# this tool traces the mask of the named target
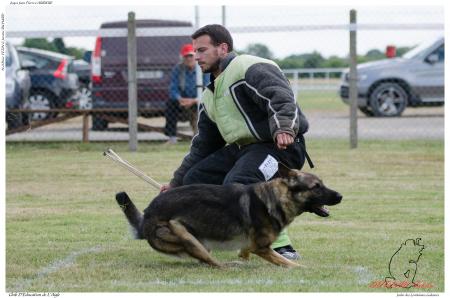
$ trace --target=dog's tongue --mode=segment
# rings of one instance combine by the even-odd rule
[[[319,216],[323,217],[327,217],[329,216],[329,212],[323,205],[321,206],[317,206],[313,207],[313,212]]]

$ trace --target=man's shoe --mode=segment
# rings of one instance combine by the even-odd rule
[[[300,256],[291,245],[286,245],[288,246],[279,247],[274,249],[277,253],[290,260],[296,260],[300,259]]]

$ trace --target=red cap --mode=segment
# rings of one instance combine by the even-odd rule
[[[193,47],[193,45],[191,44],[187,44],[183,45],[180,51],[181,56],[186,57],[184,56],[190,55],[194,55],[195,53]]]

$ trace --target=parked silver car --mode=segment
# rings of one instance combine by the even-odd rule
[[[444,37],[419,45],[405,54],[400,58],[388,59],[372,62],[360,64],[357,68],[358,76],[357,88],[358,92],[358,107],[365,114],[369,116],[400,116],[406,107],[429,106],[444,105]],[[345,71],[342,76],[342,81],[340,89],[340,96],[345,103],[349,104],[349,92],[348,71]]]
[[[30,109],[47,110],[55,108],[73,108],[77,100],[78,84],[78,77],[73,68],[73,63],[74,57],[50,51],[40,49],[23,47],[16,47],[17,52],[22,62],[32,62],[37,66],[30,71],[31,83],[30,95],[27,100],[26,107]],[[58,113],[42,112],[34,112],[30,114],[31,120],[42,120],[55,117]]]
[[[20,60],[15,47],[8,42],[6,42],[5,51],[5,62],[6,66],[5,75],[5,86],[6,120],[8,129],[12,129],[28,123],[28,115],[24,113],[12,112],[8,111],[11,109],[18,109],[23,108],[29,94],[31,86],[31,82],[29,70],[35,68],[35,63]]]

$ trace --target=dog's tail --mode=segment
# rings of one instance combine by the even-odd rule
[[[124,213],[128,221],[132,228],[135,239],[144,239],[142,229],[142,225],[143,217],[140,211],[136,207],[129,197],[126,192],[121,192],[116,194],[116,200],[119,205]]]

